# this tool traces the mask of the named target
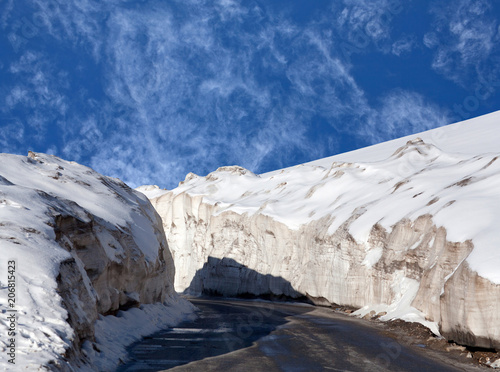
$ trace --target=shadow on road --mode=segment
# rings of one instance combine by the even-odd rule
[[[220,355],[248,347],[261,338],[268,335],[282,325],[288,322],[287,317],[307,313],[314,308],[307,306],[298,306],[284,307],[274,302],[231,301],[197,298],[191,300],[200,309],[197,320],[185,322],[174,328],[159,332],[140,341],[129,348],[130,362],[118,368],[116,372],[135,371],[156,371],[170,368],[206,358]],[[272,299],[306,299],[293,288],[290,282],[281,277],[261,274],[229,258],[218,259],[210,256],[203,267],[197,271],[190,285],[186,290],[186,294],[234,297],[256,297]]]
[[[287,312],[280,310],[280,304],[258,301],[230,301],[198,298],[190,300],[199,308],[198,317],[195,321],[186,321],[174,328],[159,332],[143,339],[129,348],[130,362],[117,368],[117,372],[142,371],[155,371],[167,369],[210,357],[217,356],[248,347],[261,338],[268,335],[282,325],[288,322],[286,318],[292,314],[297,315],[304,314],[314,309],[309,306],[287,306]]]

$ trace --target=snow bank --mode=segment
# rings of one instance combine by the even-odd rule
[[[96,321],[99,317],[149,303],[160,303],[174,295],[173,284],[174,267],[161,224],[161,220],[145,196],[131,189],[119,180],[103,176],[86,167],[51,156],[29,152],[28,157],[4,154],[0,154],[0,300],[0,369],[13,370],[29,369],[34,370],[47,366],[62,370],[72,370],[75,363],[88,367],[88,358],[81,354],[81,344],[100,343],[96,337]],[[13,313],[16,322],[8,321]],[[9,287],[15,286],[15,297]],[[15,354],[9,355],[10,350],[15,348]],[[14,330],[15,337],[8,336]]]
[[[182,321],[196,318],[194,312],[196,308],[189,302],[181,298],[176,294],[172,294],[162,303],[142,305],[138,308],[133,308],[126,311],[119,311],[116,316],[100,316],[96,323],[95,342],[86,341],[83,346],[83,353],[89,359],[89,363],[77,369],[82,372],[87,371],[90,364],[95,371],[112,371],[119,364],[127,361],[128,354],[125,348],[143,337],[176,325]]]
[[[284,278],[301,294],[335,303],[363,308],[361,312],[387,312],[383,319],[398,318],[417,321],[458,342],[483,347],[500,347],[500,251],[497,246],[500,239],[500,152],[498,148],[500,112],[420,134],[409,139],[397,140],[306,164],[257,176],[241,167],[223,167],[205,177],[190,174],[176,189],[169,191],[151,187],[142,187],[162,218],[177,269],[176,290],[192,290],[191,283],[209,257],[221,259],[227,257],[261,274]],[[262,282],[254,285],[255,292],[262,287]]]

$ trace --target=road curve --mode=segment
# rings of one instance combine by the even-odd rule
[[[213,299],[190,299],[200,310],[198,319],[150,336],[130,348],[130,362],[117,368],[117,372],[147,371],[298,371],[393,371],[467,371],[471,367],[447,365],[438,360],[429,358],[422,349],[407,347],[386,336],[376,327],[360,320],[335,313],[328,309],[299,304],[253,301]]]

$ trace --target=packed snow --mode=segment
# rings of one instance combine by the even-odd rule
[[[182,321],[193,320],[196,316],[194,312],[196,308],[189,302],[182,299],[177,295],[173,295],[163,303],[143,305],[139,308],[133,308],[126,311],[121,311],[115,316],[101,316],[96,323],[96,340],[94,344],[87,342],[83,345],[84,354],[90,359],[90,364],[95,371],[113,371],[119,364],[127,361],[128,355],[126,347],[138,341],[143,337],[174,326]],[[82,372],[89,371],[89,365],[74,369]]]
[[[68,321],[68,306],[77,305],[70,310],[83,319],[91,319],[90,309],[96,314],[95,306],[100,301],[98,288],[94,289],[78,254],[68,248],[71,242],[58,242],[56,236],[60,233],[56,222],[58,217],[69,216],[83,225],[90,223],[92,231],[73,231],[87,240],[93,233],[95,241],[103,247],[108,260],[118,265],[125,260],[144,262],[145,270],[153,276],[163,259],[159,257],[162,236],[154,225],[159,219],[145,196],[129,188],[119,180],[103,176],[84,166],[48,155],[30,153],[29,156],[0,154],[0,304],[0,370],[36,370],[54,361],[64,370],[72,370],[63,354],[71,349],[77,336]],[[110,316],[98,320],[96,345],[102,344],[105,337],[120,337],[113,349],[108,345],[105,353],[88,355],[92,360],[117,361],[126,342],[131,341],[117,331],[117,327],[132,332],[128,338],[156,330],[155,326],[149,326],[134,333],[130,327],[139,324],[129,322],[131,316],[128,311],[118,314],[130,324],[127,329],[120,319]],[[131,314],[138,319],[151,320],[158,318],[158,314],[168,315],[159,325],[172,325],[189,311],[189,306],[170,292],[170,308],[163,305],[144,305],[145,312],[135,308]],[[70,304],[64,303],[60,291],[58,280],[64,280],[60,274],[61,265],[66,262],[76,262],[76,279],[79,274],[90,302],[81,303],[77,287],[70,290],[76,303]],[[159,284],[173,280],[173,271],[163,279],[154,278],[150,281]],[[128,297],[142,301],[138,293],[130,293]],[[8,274],[15,285],[15,292],[10,289]],[[143,276],[135,285],[147,284]],[[13,313],[16,318],[14,324],[8,320]],[[149,297],[166,297],[160,292]],[[114,281],[134,279],[114,277]],[[132,251],[136,257],[123,257]],[[78,248],[83,253],[89,247]],[[110,285],[109,290],[114,293],[116,289]],[[107,330],[114,333],[110,336],[106,334]],[[107,283],[103,282],[99,284],[104,288]],[[138,266],[137,273],[143,275]]]

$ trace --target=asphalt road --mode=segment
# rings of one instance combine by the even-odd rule
[[[120,367],[116,372],[145,371],[251,371],[435,371],[466,371],[465,366],[450,366],[436,359],[429,358],[424,351],[415,347],[409,348],[382,334],[380,330],[361,320],[334,313],[330,310],[307,305],[269,302],[213,299],[191,299],[200,310],[198,320],[182,323],[178,327],[157,333],[130,347],[131,362]]]

